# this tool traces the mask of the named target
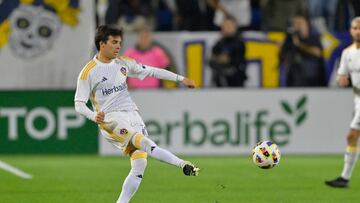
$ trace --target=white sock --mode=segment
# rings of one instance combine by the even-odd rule
[[[141,150],[145,151],[151,156],[156,159],[169,164],[174,165],[178,167],[183,167],[185,164],[187,162],[179,158],[170,152],[156,145],[152,140],[147,137],[143,137],[140,142],[141,148]]]
[[[184,165],[185,161],[179,158],[173,154],[166,150],[157,146],[153,148],[151,153],[149,153],[151,156],[159,160],[167,163],[170,164],[174,165],[178,167],[182,167]]]
[[[341,175],[342,178],[349,180],[352,174],[352,172],[356,164],[357,159],[359,154],[357,148],[351,147],[347,147],[347,149],[344,158],[344,166]]]
[[[116,203],[128,203],[135,193],[139,187],[147,164],[147,160],[142,158],[138,158],[140,159],[131,160],[131,165],[132,169],[130,171],[123,184],[121,193]]]

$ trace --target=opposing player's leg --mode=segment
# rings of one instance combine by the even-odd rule
[[[137,150],[130,155],[131,169],[123,184],[121,193],[117,201],[117,203],[128,203],[135,193],[139,187],[142,180],[147,163],[147,153],[139,150]]]
[[[360,134],[360,130],[355,129],[351,129],[347,137],[347,145],[346,152],[344,158],[344,164],[341,176],[333,180],[326,181],[325,183],[330,186],[333,187],[344,188],[348,187],[350,179],[358,158],[359,154],[358,141]],[[352,125],[352,127],[356,127],[353,124]]]
[[[154,142],[150,139],[142,134],[138,133],[132,137],[131,142],[128,143],[131,144],[136,148],[144,151],[154,158],[166,163],[182,168],[185,175],[190,176],[197,176],[199,172],[200,169],[193,164],[187,161],[181,159],[176,156],[170,152],[160,147]]]

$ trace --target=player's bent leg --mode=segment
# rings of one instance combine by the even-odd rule
[[[347,149],[346,147],[346,152],[344,158],[344,165],[343,170],[340,176],[346,180],[349,180],[351,176],[353,170],[356,164],[356,162],[358,158],[359,153],[359,149],[357,145],[359,136],[360,135],[360,131],[355,129],[351,129],[347,138],[348,142]]]
[[[135,150],[137,151],[133,152],[130,158],[131,164],[131,169],[123,184],[121,193],[117,201],[117,203],[128,203],[135,193],[139,187],[143,177],[145,169],[147,165],[147,153],[139,150]]]
[[[163,162],[174,165],[183,169],[184,174],[190,176],[194,176],[198,175],[200,169],[189,162],[181,159],[176,156],[170,152],[156,145],[157,144],[150,139],[142,134],[138,133],[132,137],[131,143],[137,148],[142,150],[146,152],[151,156]]]
[[[360,131],[356,129],[351,129],[347,137],[347,145],[346,152],[344,156],[344,166],[342,171],[341,176],[333,180],[328,181],[324,181],[328,186],[340,188],[347,188],[349,185],[349,181],[358,158],[359,154],[358,140],[360,135]]]

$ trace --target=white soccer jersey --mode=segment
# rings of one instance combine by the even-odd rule
[[[161,79],[165,79],[175,81],[181,81],[184,77],[180,76],[169,71],[144,65],[136,62],[134,59],[122,56],[112,60],[110,63],[101,63],[95,56],[83,69],[80,73],[78,78],[76,94],[75,95],[75,102],[82,102],[86,103],[90,97],[94,111],[106,113],[116,111],[129,111],[138,109],[136,105],[130,97],[126,81],[128,76],[143,79],[147,76],[152,76]]]
[[[354,97],[355,107],[355,113],[353,118],[350,124],[350,128],[360,130],[360,97],[359,93],[360,87],[360,49],[356,48],[356,44],[355,43],[344,49],[344,50],[341,57],[340,66],[338,70],[338,74],[341,75],[350,75],[353,87],[354,87],[355,99]]]
[[[340,64],[338,71],[339,76],[340,75],[350,75],[352,81],[352,85],[357,88],[360,88],[360,49],[356,48],[356,47],[355,43],[344,49],[344,50],[341,57]]]

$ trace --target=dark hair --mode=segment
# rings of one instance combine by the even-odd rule
[[[96,30],[95,40],[95,44],[98,51],[100,50],[100,42],[105,42],[107,41],[109,36],[121,36],[119,37],[123,38],[123,32],[121,28],[118,28],[114,26],[110,25],[100,25]]]

